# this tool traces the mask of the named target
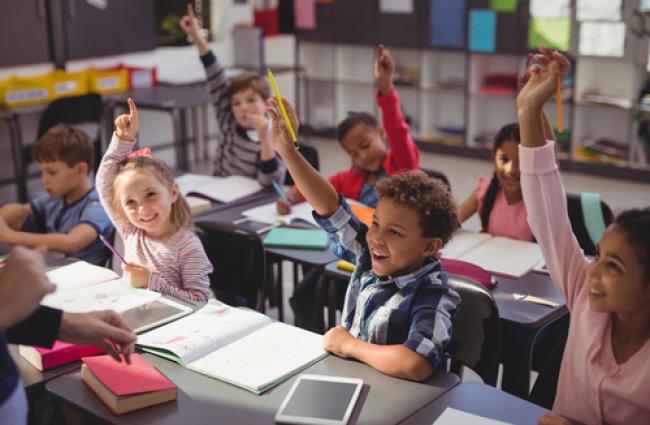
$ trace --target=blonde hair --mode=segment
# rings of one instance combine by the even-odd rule
[[[113,185],[113,194],[112,201],[113,205],[118,211],[122,211],[115,188],[115,183],[120,174],[131,170],[150,173],[153,176],[171,193],[175,183],[172,171],[168,165],[161,160],[147,156],[136,156],[125,160],[120,164]],[[170,217],[174,232],[183,228],[196,232],[189,205],[183,195],[179,191],[177,200],[172,203]]]

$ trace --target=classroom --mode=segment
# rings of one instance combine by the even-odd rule
[[[0,20],[0,206],[0,425],[171,424],[187,423],[347,425],[650,424],[650,0],[11,0],[4,3]]]

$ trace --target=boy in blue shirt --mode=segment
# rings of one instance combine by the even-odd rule
[[[113,237],[113,225],[100,204],[98,196],[88,175],[93,166],[94,150],[92,142],[87,134],[73,127],[60,124],[52,128],[35,143],[32,149],[32,158],[40,170],[42,183],[47,193],[40,195],[28,204],[8,204],[0,208],[0,243],[9,245],[42,246],[97,265],[104,266],[111,252],[98,239],[99,234],[109,239]]]
[[[448,286],[447,277],[436,257],[441,246],[448,241],[458,224],[455,204],[446,186],[418,171],[410,171],[386,178],[377,184],[378,203],[371,226],[367,227],[353,214],[344,198],[299,154],[290,137],[276,101],[271,98],[268,109],[273,121],[273,146],[283,160],[301,192],[314,209],[314,217],[329,234],[332,249],[339,257],[357,264],[347,290],[342,317],[342,325],[329,330],[324,336],[324,348],[338,356],[355,358],[388,375],[415,380],[425,380],[442,364],[445,345],[451,340],[452,319],[460,302],[460,296]],[[298,121],[291,105],[285,103],[293,128],[298,130]]]

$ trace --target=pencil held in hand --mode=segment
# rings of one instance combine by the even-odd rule
[[[281,111],[283,118],[290,133],[292,141],[297,144],[297,139],[289,118],[287,113],[278,88],[271,70],[267,67],[267,75],[272,87]]]
[[[99,235],[99,238],[109,250],[121,260],[123,264],[128,264],[128,263],[124,258],[111,244],[103,235]]]
[[[557,116],[558,132],[563,133],[563,111],[562,104],[561,81],[561,76],[558,76],[556,87],[556,110]]]

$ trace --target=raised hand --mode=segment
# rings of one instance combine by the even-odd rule
[[[133,142],[136,138],[138,129],[138,111],[132,98],[128,98],[129,113],[118,116],[115,121],[116,133],[117,137],[121,140]]]
[[[198,20],[195,15],[191,4],[187,4],[187,14],[181,18],[180,22],[180,26],[182,30],[194,40],[197,40],[197,38],[201,37],[200,32],[201,29]]]
[[[393,90],[393,81],[396,67],[394,59],[388,50],[382,45],[377,46],[377,54],[374,65],[374,74],[378,89],[382,95],[387,95]]]
[[[530,66],[528,71],[529,75],[528,80],[521,90],[517,98],[517,104],[519,108],[526,108],[532,110],[541,110],[545,102],[549,100],[555,92],[558,79],[561,81],[569,70],[570,64],[566,57],[556,51],[540,46],[541,54],[536,54],[532,57],[537,63]]]
[[[279,104],[275,98],[269,98],[267,101],[267,106],[266,110],[272,121],[272,141],[274,150],[282,155],[282,152],[288,149],[296,149],[282,114]],[[284,98],[282,98],[285,108],[295,134],[298,134],[299,126],[299,122],[294,109],[290,103]]]

